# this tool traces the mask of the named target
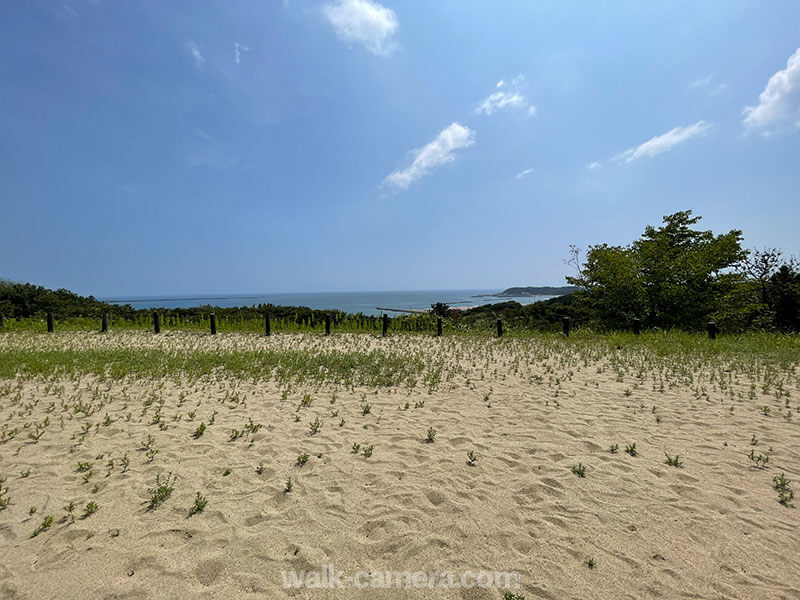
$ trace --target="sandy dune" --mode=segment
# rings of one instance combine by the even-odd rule
[[[277,336],[117,333],[65,333],[52,335],[0,334],[0,348],[124,348],[237,352],[243,348],[316,349],[357,353],[383,349],[421,359],[434,370],[425,378],[380,388],[307,379],[301,384],[232,376],[221,370],[211,375],[105,378],[75,372],[0,380],[0,471],[10,504],[0,512],[0,599],[78,598],[501,598],[506,589],[527,598],[800,598],[800,509],[779,505],[772,478],[782,472],[800,491],[800,380],[796,365],[780,367],[759,362],[692,361],[679,357],[657,358],[643,350],[602,351],[591,344],[565,350],[563,345],[541,340],[347,336]],[[281,570],[318,569],[329,563],[350,576],[359,571],[517,571],[521,587],[402,589],[283,589]],[[173,493],[156,509],[147,509],[157,475],[177,474]],[[198,491],[209,501],[203,512],[186,517]],[[231,441],[232,432],[250,424],[262,426]],[[679,455],[683,467],[667,466],[664,454]],[[55,517],[50,527],[31,537],[47,515]],[[85,505],[94,500],[99,510],[84,518]],[[587,466],[584,479],[571,472],[578,463]],[[74,523],[63,507],[75,501]],[[478,457],[474,467],[466,464],[469,450]],[[747,455],[769,457],[762,467]],[[198,438],[191,437],[202,422],[208,427]],[[305,466],[295,464],[302,453],[310,455]],[[425,442],[429,427],[436,431],[434,442]],[[624,452],[635,442],[637,457]],[[438,364],[441,380],[430,379]]]

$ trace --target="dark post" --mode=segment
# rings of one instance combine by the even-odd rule
[[[382,317],[382,336],[386,337],[388,330],[389,322],[389,318],[387,314],[384,313]]]
[[[159,332],[160,334],[160,320],[159,313],[154,311],[153,314],[153,325],[154,333],[158,334]]]
[[[270,314],[266,312],[265,319],[265,333],[266,337],[271,335],[271,321]]]
[[[442,336],[442,318],[438,316],[437,321],[437,336]]]
[[[502,320],[498,319],[496,323],[497,333],[497,337],[502,337],[503,333],[503,327]]]
[[[331,323],[331,319],[330,315],[325,315],[325,335],[328,336],[330,335]]]
[[[52,312],[48,312],[46,317],[47,321],[47,331],[49,332],[53,332],[54,330],[54,323],[53,314]]]
[[[215,313],[210,313],[210,329],[211,335],[216,335],[216,318]]]
[[[563,334],[568,337],[570,332],[570,318],[568,317],[563,317],[562,320],[562,324]]]
[[[4,325],[4,317],[1,313],[0,315],[0,329],[2,329]]]
[[[109,321],[109,313],[105,312],[102,317],[101,328],[101,332],[106,332],[108,331]]]
[[[715,322],[711,321],[707,323],[708,338],[715,341],[718,330],[716,325]]]
[[[641,319],[639,318],[634,318],[633,321],[633,333],[638,336],[641,332]]]

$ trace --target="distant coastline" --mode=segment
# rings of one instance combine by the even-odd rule
[[[498,293],[490,294],[482,294],[474,295],[473,297],[520,298],[531,297],[538,297],[547,296],[551,297],[568,295],[576,291],[579,288],[572,286],[563,286],[559,287],[543,286],[538,287],[530,286],[525,287],[510,287]]]

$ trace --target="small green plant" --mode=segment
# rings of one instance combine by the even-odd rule
[[[77,472],[82,472],[89,471],[91,468],[91,463],[87,462],[78,462],[77,467]]]
[[[127,471],[129,467],[130,461],[130,460],[127,453],[120,459],[122,466],[122,471],[123,473]]]
[[[352,446],[352,448],[351,452],[355,454],[358,454],[361,447],[362,446],[358,443],[354,443]]]
[[[157,508],[169,498],[174,490],[174,486],[177,476],[175,476],[170,472],[162,479],[161,474],[157,475],[155,488],[154,487],[149,490],[150,502],[147,510],[153,510]]]
[[[99,507],[97,503],[93,501],[86,504],[84,509],[83,518],[86,518],[93,514],[97,511]]]
[[[310,425],[310,435],[314,435],[320,431],[322,424],[318,417],[308,425]]]
[[[470,466],[475,466],[477,461],[477,456],[474,451],[475,450],[470,450],[467,454],[467,464]]]
[[[508,591],[506,591],[503,596],[503,600],[526,600],[525,596],[520,594],[516,594]]]
[[[665,462],[668,466],[681,468],[683,465],[678,454],[672,457],[667,453],[665,452],[666,459]]]
[[[590,569],[594,569],[596,565],[594,558],[590,558],[585,562],[586,566]]]
[[[751,448],[751,452],[747,455],[749,459],[755,463],[756,468],[766,468],[766,464],[768,463],[769,459],[769,455],[763,455],[759,453],[759,455],[755,455],[755,451]]]
[[[29,516],[31,516],[37,512],[37,507],[35,506],[31,506],[29,510]]]
[[[361,405],[362,415],[365,415],[370,414],[372,406],[371,404],[367,403]]]
[[[616,454],[618,451],[619,445],[615,443],[611,445],[609,450],[611,454]]]
[[[256,467],[255,469],[256,473],[260,475],[263,473],[264,469],[263,463],[259,463]]]
[[[778,494],[778,502],[787,507],[792,506],[793,495],[793,491],[790,485],[791,481],[787,479],[783,472],[773,478],[774,487]]]
[[[291,477],[289,477],[286,483],[284,490],[285,493],[290,493],[293,487],[293,482]]]
[[[433,427],[429,427],[425,441],[428,443],[433,443],[435,439],[437,433],[435,429]]]
[[[373,452],[373,445],[369,445],[364,447],[362,453],[365,458],[369,458],[372,456]]]
[[[227,477],[228,476],[232,473],[232,469],[230,467],[226,467],[222,473],[223,477]]]
[[[189,518],[196,514],[203,512],[208,502],[206,498],[198,491],[196,494],[193,505],[190,509],[188,513],[187,518]]]
[[[194,439],[197,439],[201,437],[205,431],[206,431],[207,427],[204,423],[200,422],[202,423],[195,429],[195,431],[191,434]]]
[[[48,515],[43,518],[43,520],[38,527],[34,530],[31,537],[36,537],[41,533],[49,529],[52,525],[54,521],[54,516]]]
[[[297,457],[296,462],[296,466],[302,467],[303,466],[308,462],[309,458],[309,454],[307,453],[302,453]]]
[[[758,444],[759,440],[755,434],[752,434],[752,439],[751,437],[750,445],[754,446]]]
[[[626,453],[633,457],[635,457],[639,454],[636,448],[636,443],[633,443],[631,444],[626,445],[625,450]]]
[[[581,463],[577,463],[579,464],[573,466],[571,470],[573,474],[577,475],[578,477],[583,478],[585,477],[586,467],[586,466]]]
[[[31,470],[29,467],[28,469],[21,472],[20,475],[21,478],[26,478],[30,476]]]

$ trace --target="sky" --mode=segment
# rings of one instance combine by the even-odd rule
[[[564,284],[569,245],[628,244],[668,214],[691,208],[715,234],[741,228],[746,248],[776,247],[800,257],[800,1],[559,2],[442,0],[262,0],[198,1],[25,0],[0,4],[0,277],[100,296],[483,288]]]

